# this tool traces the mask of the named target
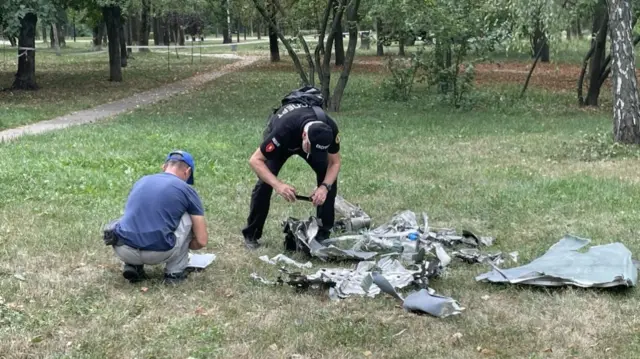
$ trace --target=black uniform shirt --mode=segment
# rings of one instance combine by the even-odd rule
[[[265,157],[270,159],[278,156],[282,154],[294,153],[302,150],[302,134],[307,123],[318,120],[313,109],[301,104],[290,104],[282,107],[275,113],[271,123],[271,130],[260,146],[260,150]],[[340,145],[339,130],[336,122],[327,115],[325,122],[332,129],[333,135],[333,141],[329,146],[327,152],[333,154],[338,153],[340,149]]]

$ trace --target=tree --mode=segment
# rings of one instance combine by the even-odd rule
[[[602,86],[611,73],[611,62],[612,56],[610,52],[607,56],[606,50],[607,40],[610,28],[609,11],[606,0],[583,0],[583,3],[579,3],[578,12],[584,12],[592,14],[592,37],[591,46],[584,58],[582,68],[578,80],[577,94],[579,106],[598,106],[599,97]],[[639,9],[640,1],[634,0],[631,7],[636,9],[632,16],[632,29],[640,17]],[[588,77],[588,90],[586,100],[583,95],[583,87],[585,76]],[[634,46],[640,42],[640,36],[636,36],[633,41]]]
[[[270,15],[265,8],[264,4],[257,0],[253,0],[254,4],[265,21],[275,29],[277,36],[286,48],[294,63],[295,68],[300,76],[301,81],[303,85],[313,85],[314,70],[317,70],[322,92],[325,99],[325,109],[332,111],[339,111],[344,91],[347,85],[353,62],[358,38],[358,27],[360,0],[328,0],[323,13],[317,46],[312,57],[302,34],[298,32],[298,37],[307,55],[311,76],[307,76],[296,53],[293,49],[289,40],[285,38],[281,30],[277,28]],[[330,62],[336,31],[346,10],[349,38],[345,63],[332,95],[330,90],[331,69]],[[277,0],[273,0],[272,4],[276,7],[276,11],[280,12],[285,19],[287,18],[285,11]],[[328,25],[334,5],[337,5],[329,29]],[[328,32],[326,43],[323,39]]]
[[[607,0],[610,22],[610,26],[613,84],[612,89],[614,101],[613,106],[613,133],[615,142],[640,144],[640,101],[638,94],[637,81],[635,71],[635,63],[634,48],[632,38],[632,16],[630,0]]]
[[[35,76],[36,52],[35,46],[36,30],[37,23],[39,18],[46,21],[53,18],[57,9],[58,2],[51,0],[0,0],[0,7],[2,14],[2,26],[5,32],[13,36],[18,37],[18,68],[11,89],[22,90],[37,90],[38,87]]]

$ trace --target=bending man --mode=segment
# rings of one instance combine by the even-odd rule
[[[262,143],[253,154],[248,162],[259,178],[252,192],[250,210],[246,226],[242,231],[247,249],[254,249],[260,246],[258,242],[262,235],[263,228],[270,208],[270,200],[273,189],[288,202],[296,201],[296,189],[280,180],[276,177],[284,164],[292,155],[298,155],[305,159],[316,175],[318,185],[311,196],[313,203],[317,208],[317,217],[323,222],[316,239],[320,242],[328,238],[334,223],[335,210],[334,205],[337,192],[337,177],[341,166],[339,130],[337,124],[320,107],[323,101],[320,91],[312,87],[304,87],[292,92],[282,100],[282,105],[269,119]]]

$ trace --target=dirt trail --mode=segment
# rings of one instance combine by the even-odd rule
[[[71,126],[95,122],[106,119],[125,112],[145,105],[152,104],[169,97],[197,87],[232,72],[255,63],[261,57],[253,56],[247,56],[236,62],[225,66],[218,70],[195,76],[154,89],[133,95],[133,96],[98,106],[90,109],[75,112],[52,119],[39,122],[11,129],[0,131],[0,143],[8,141],[29,134],[31,135],[64,128]]]

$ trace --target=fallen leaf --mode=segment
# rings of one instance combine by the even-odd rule
[[[485,295],[480,298],[484,300],[485,300],[485,301],[489,299],[490,297],[487,295]]]
[[[66,343],[66,346],[69,347],[72,345],[72,342],[70,341]]]
[[[372,352],[370,351],[367,351],[363,352],[363,353],[365,357],[368,357],[372,355]]]
[[[606,347],[605,352],[609,352],[611,349],[612,348],[607,348]]]
[[[43,341],[43,337],[41,336],[36,336],[37,337],[33,337],[31,340],[32,343],[39,343],[39,342]]]
[[[148,290],[148,288],[146,287],[142,287],[141,290],[141,292],[147,292]]]
[[[197,307],[195,311],[196,314],[200,314],[201,315],[205,313],[205,312],[204,308],[200,307]]]
[[[543,351],[545,352],[553,352],[552,348],[548,348]]]
[[[24,281],[26,281],[26,278],[22,275],[18,274],[14,274],[14,277],[19,280]]]
[[[278,350],[278,346],[274,343],[275,344],[270,345],[269,348],[274,351]]]
[[[227,290],[225,293],[225,295],[227,298],[231,298],[234,294],[231,290]]]

